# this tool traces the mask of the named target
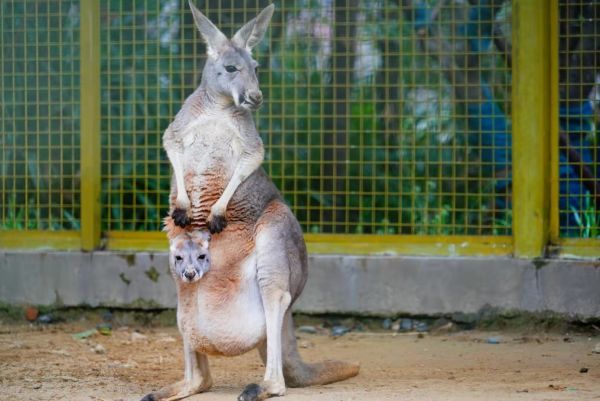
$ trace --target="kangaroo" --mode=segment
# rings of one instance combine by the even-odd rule
[[[170,197],[171,210],[165,221],[165,229],[171,245],[170,264],[177,260],[177,251],[194,247],[177,245],[195,232],[205,230],[215,213],[213,205],[229,191],[233,191],[225,205],[227,223],[210,241],[210,266],[201,279],[192,282],[184,280],[185,274],[174,275],[178,292],[177,320],[184,344],[184,379],[146,395],[142,401],[175,400],[208,390],[212,385],[207,355],[236,356],[257,348],[265,366],[264,378],[260,384],[248,384],[239,397],[238,401],[255,401],[286,394],[286,386],[297,387],[336,382],[358,375],[359,364],[336,361],[325,361],[311,364],[303,362],[297,350],[291,307],[304,288],[308,272],[306,248],[301,227],[275,186],[257,161],[258,157],[246,150],[262,148],[247,102],[256,104],[248,90],[258,91],[255,67],[250,51],[263,36],[273,11],[273,5],[266,8],[228,40],[190,1],[190,6],[197,26],[207,44],[208,55],[200,86],[187,99],[171,125],[172,135],[183,143],[175,161]],[[181,207],[182,191],[190,201],[186,212],[189,222],[182,228],[175,210]],[[223,217],[225,210],[217,210]]]
[[[273,4],[266,8],[255,18],[238,31],[230,41],[200,11],[195,8],[190,0],[189,4],[201,35],[206,42],[208,58],[204,68],[200,87],[186,101],[178,114],[163,134],[163,146],[172,165],[177,187],[177,196],[172,214],[175,224],[184,227],[191,222],[190,207],[191,203],[186,191],[183,167],[183,152],[198,136],[195,131],[201,130],[205,132],[203,139],[211,139],[212,133],[221,130],[230,130],[235,133],[228,146],[240,156],[228,184],[220,197],[212,206],[208,221],[208,227],[211,233],[220,232],[226,225],[225,211],[230,200],[239,185],[255,170],[261,165],[264,155],[263,143],[248,111],[254,111],[261,106],[263,99],[256,74],[258,64],[251,56],[251,51],[263,37],[274,10]],[[221,111],[226,111],[223,120],[218,118]],[[190,121],[190,114],[199,117]]]

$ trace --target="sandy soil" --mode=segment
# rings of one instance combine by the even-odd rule
[[[289,389],[285,401],[308,400],[340,401],[353,400],[503,400],[600,400],[600,355],[592,352],[600,337],[570,336],[566,342],[565,336],[541,334],[525,335],[513,333],[463,332],[443,335],[426,335],[418,339],[417,334],[351,333],[336,339],[320,334],[299,334],[302,356],[309,361],[329,358],[361,361],[361,372],[358,377],[340,383],[301,389]],[[21,325],[0,325],[0,400],[137,400],[150,390],[180,379],[182,372],[181,342],[176,328],[140,328],[137,335],[135,329],[124,327],[114,330],[110,336],[96,334],[84,340],[75,340],[71,334],[90,328],[81,323],[45,326]],[[188,400],[234,400],[246,384],[259,381],[263,373],[263,366],[257,354],[251,353],[237,358],[210,358],[215,385],[209,393],[193,396]],[[500,344],[487,344],[486,338],[500,336]],[[588,373],[580,373],[581,368],[588,368]]]

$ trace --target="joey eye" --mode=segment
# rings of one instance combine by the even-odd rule
[[[207,255],[202,254],[198,256],[199,261],[200,260],[204,260],[206,256]]]
[[[175,260],[179,262],[183,260],[182,256],[176,255],[175,258]]]
[[[233,65],[227,65],[226,67],[225,65],[225,69],[228,73],[232,73],[238,71],[237,67]]]

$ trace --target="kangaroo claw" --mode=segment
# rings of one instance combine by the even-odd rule
[[[211,214],[208,219],[208,227],[211,234],[219,233],[226,227],[227,223],[226,218],[222,215],[213,215]]]
[[[239,396],[237,401],[261,401],[268,398],[268,393],[262,387],[257,384],[249,384]]]
[[[186,210],[177,208],[172,212],[171,217],[172,217],[175,224],[180,227],[184,228],[191,223],[191,221],[187,214]]]

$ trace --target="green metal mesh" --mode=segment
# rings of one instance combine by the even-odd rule
[[[269,52],[260,53],[261,63],[269,67],[260,79],[269,103],[258,117],[268,150],[267,168],[308,232],[407,234],[510,234],[510,210],[507,205],[508,185],[498,185],[498,179],[508,175],[510,131],[502,131],[493,119],[508,120],[510,112],[505,101],[510,96],[509,69],[502,54],[494,49],[492,30],[502,37],[511,30],[506,21],[511,8],[502,2],[487,10],[452,1],[443,7],[416,1],[400,7],[393,2],[361,2],[337,1],[331,3],[297,2],[278,11],[272,30]],[[474,11],[481,13],[476,18],[468,19]],[[503,135],[506,141],[502,144],[495,138]]]
[[[103,228],[110,230],[158,230],[167,210],[167,197],[169,182],[169,164],[161,146],[162,133],[192,89],[199,70],[198,63],[200,59],[196,52],[197,44],[192,40],[194,31],[190,21],[185,27],[183,22],[188,6],[182,1],[111,1],[101,2],[101,42],[102,184],[102,214]]]
[[[511,231],[510,188],[510,1],[492,1],[483,6],[470,6],[468,2],[430,2],[414,1],[395,2],[287,1],[278,5],[266,38],[253,53],[261,65],[259,79],[267,102],[255,117],[267,150],[264,166],[293,209],[306,233],[338,233],[510,235]],[[173,0],[139,1],[110,0],[102,3],[102,132],[103,228],[111,230],[156,230],[166,212],[170,170],[160,143],[162,133],[185,98],[197,86],[205,49],[193,26],[186,2]],[[228,36],[269,3],[261,0],[251,7],[241,7],[243,1],[196,1],[197,6]]]
[[[598,104],[600,100],[597,83],[600,64],[600,6],[599,2],[560,0],[559,5],[559,119],[559,213],[560,236],[566,237],[600,238],[600,151],[598,127]]]
[[[79,14],[78,1],[60,0],[39,0],[21,1],[3,0],[0,4],[0,130],[0,229],[79,230]]]

